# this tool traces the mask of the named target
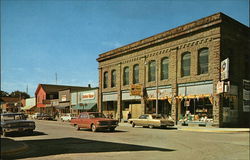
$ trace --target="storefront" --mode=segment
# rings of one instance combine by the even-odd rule
[[[71,93],[71,113],[75,115],[79,115],[79,113],[84,112],[96,112],[97,110],[97,99],[98,89],[94,89],[82,91]]]
[[[156,87],[151,88],[147,88],[146,91],[147,95],[146,96],[146,111],[144,111],[148,114],[156,113],[156,102],[157,100],[158,99],[158,113],[163,115],[166,116],[170,116],[171,114],[172,94],[172,90],[171,86],[159,86],[158,89],[158,98],[157,98],[156,91],[157,90]]]
[[[106,92],[104,93],[103,94],[102,110],[102,111],[105,116],[111,118],[116,118],[117,110],[117,100],[118,96],[117,92]]]
[[[180,123],[191,123],[204,124],[204,122],[208,122],[212,123],[213,121],[213,104],[214,100],[213,89],[213,85],[212,81],[206,81],[202,82],[196,82],[192,83],[180,84],[178,86],[178,95],[177,99],[178,107],[177,106],[178,119]]]

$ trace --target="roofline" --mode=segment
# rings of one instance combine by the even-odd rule
[[[99,62],[116,57],[133,51],[159,43],[163,41],[169,40],[189,33],[205,28],[206,28],[219,24],[223,21],[229,19],[240,24],[244,26],[243,24],[224,14],[220,12],[219,12],[210,16],[196,20],[186,24],[177,27],[158,34],[149,37],[132,43],[101,54],[99,56],[96,60]]]

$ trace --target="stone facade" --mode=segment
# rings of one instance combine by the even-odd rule
[[[180,101],[178,98],[179,94],[178,91],[181,84],[208,82],[213,86],[212,93],[210,93],[210,99],[213,106],[213,125],[218,126],[223,126],[221,96],[216,94],[216,90],[217,82],[220,81],[220,64],[222,60],[228,57],[234,59],[227,50],[230,46],[237,52],[233,56],[237,56],[237,60],[232,60],[233,63],[239,63],[244,53],[246,54],[249,49],[248,45],[250,40],[245,37],[249,32],[249,28],[221,13],[218,13],[213,15],[187,24],[136,42],[99,55],[98,61],[99,63],[99,111],[103,111],[103,95],[106,93],[115,93],[117,96],[117,107],[116,118],[122,119],[123,102],[122,91],[130,91],[130,85],[133,84],[133,67],[135,64],[139,64],[139,82],[143,87],[145,89],[170,86],[171,90],[168,96],[171,100],[171,117],[177,121],[180,113]],[[208,48],[209,52],[209,56],[208,73],[204,74],[198,74],[198,51],[203,48]],[[191,59],[190,76],[183,77],[181,74],[182,56],[186,52],[191,52]],[[148,64],[151,60],[155,60],[157,67],[157,81],[149,82],[148,77]],[[161,60],[165,57],[169,57],[169,68],[168,79],[164,80],[160,80],[161,68]],[[123,68],[129,66],[129,85],[123,85]],[[116,69],[116,87],[111,87],[111,71]],[[234,84],[240,86],[242,79],[250,77],[244,77],[245,73],[242,73],[242,76],[232,78]],[[146,113],[145,107],[146,99],[142,96],[140,100],[141,108],[141,114]],[[106,71],[108,74],[108,87],[104,88],[103,82],[104,80],[103,76]],[[238,65],[233,65],[235,68],[231,71],[236,71],[241,67]],[[236,36],[234,33],[234,28],[239,28]],[[230,72],[230,76],[238,74]],[[245,47],[234,46],[238,44]],[[239,94],[239,100],[242,95]],[[249,57],[249,54],[245,55]]]

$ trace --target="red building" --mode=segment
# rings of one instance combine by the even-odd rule
[[[37,88],[35,93],[36,101],[36,107],[37,107],[39,112],[42,113],[46,113],[53,116],[57,110],[55,109],[59,107],[59,91],[65,90],[68,89],[85,89],[90,87],[69,86],[61,85],[43,84],[39,84]]]

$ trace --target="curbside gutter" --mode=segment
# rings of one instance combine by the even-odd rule
[[[178,130],[185,131],[200,132],[214,132],[221,133],[219,132],[224,133],[228,133],[243,132],[250,132],[250,129],[246,128],[237,128],[233,129],[229,128],[193,128],[189,127],[191,128],[178,128]]]

